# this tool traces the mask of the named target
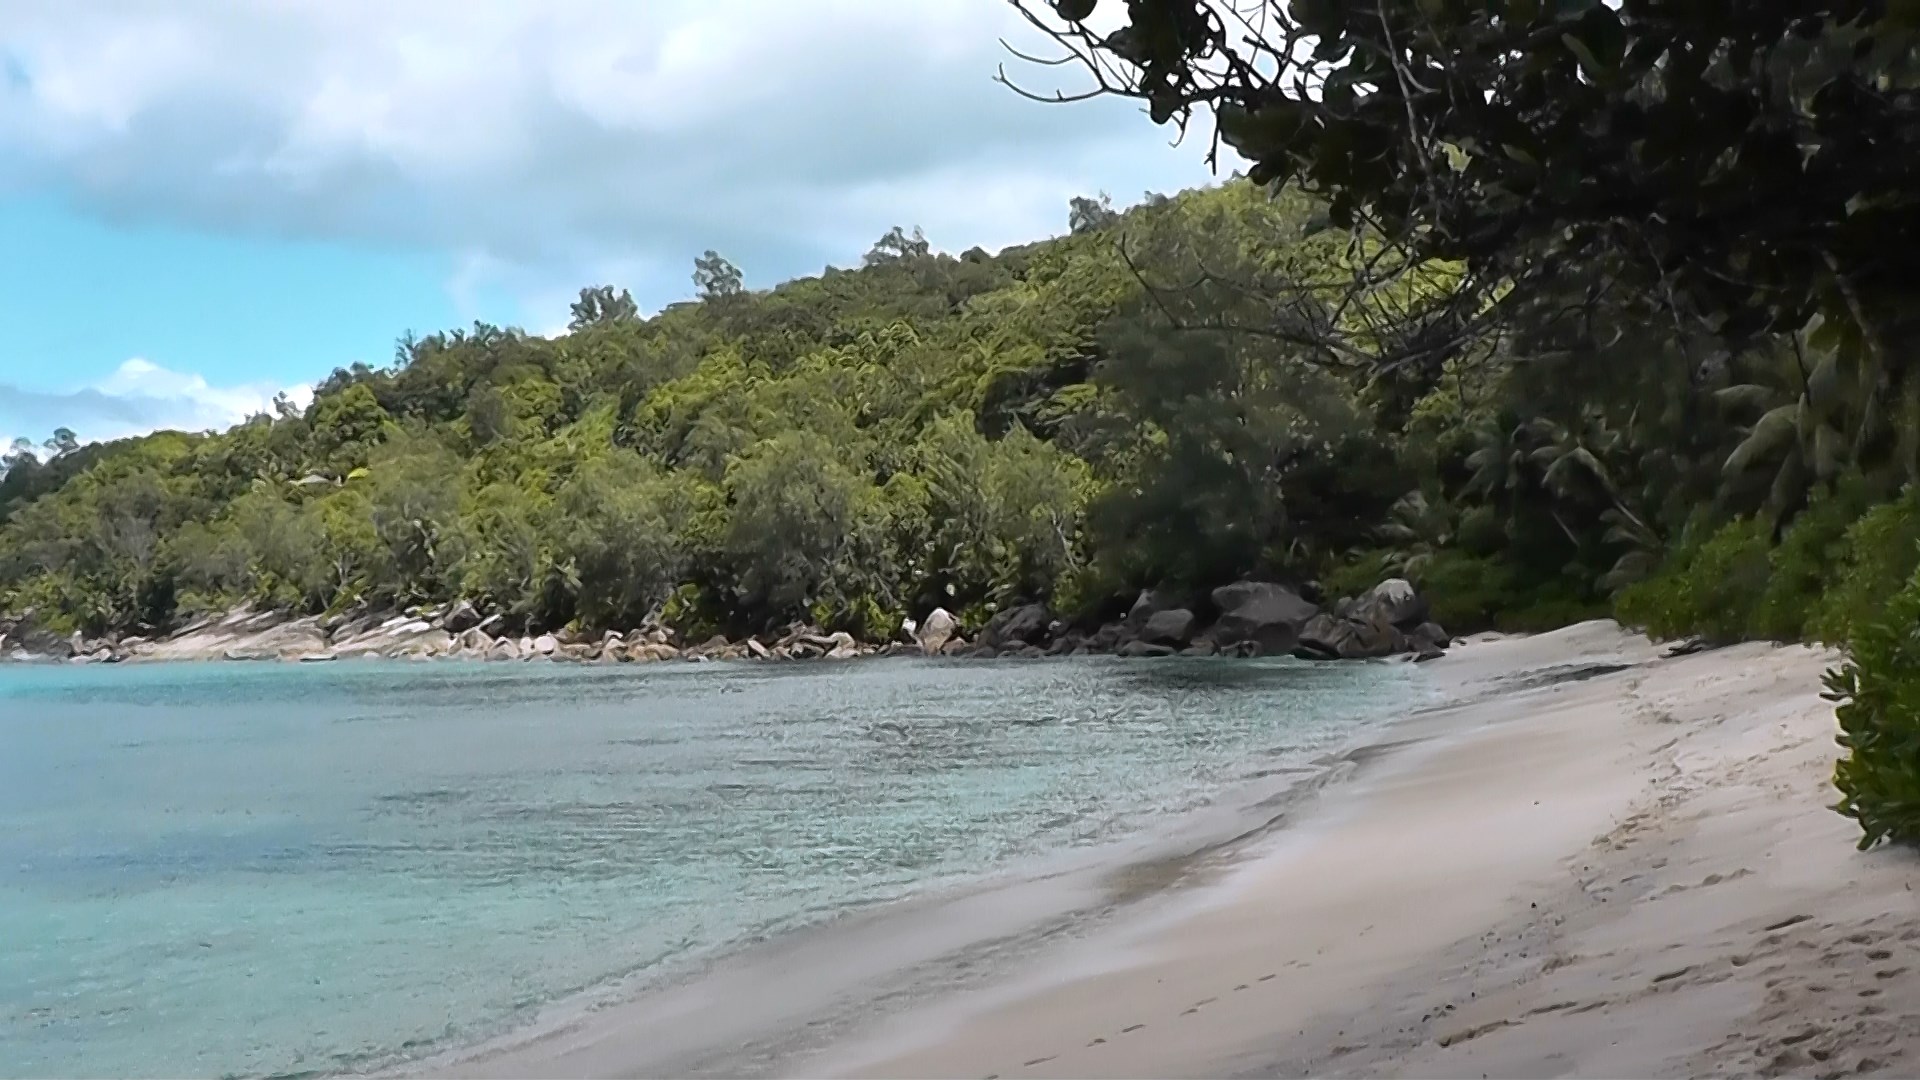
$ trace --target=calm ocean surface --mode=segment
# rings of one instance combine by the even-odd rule
[[[1071,659],[1000,664],[899,660],[833,664],[610,667],[376,663],[74,667],[0,665],[0,1076],[264,1075],[360,1069],[496,1034],[557,1000],[888,899],[1151,829],[1157,818],[1200,807],[1223,786],[1341,741],[1421,695],[1410,666],[1249,661]]]

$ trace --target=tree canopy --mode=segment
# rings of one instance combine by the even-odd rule
[[[1871,0],[1813,3],[1796,0],[1546,0],[1227,3],[1219,0],[1064,0],[1022,7],[1083,63],[1094,91],[1139,97],[1157,122],[1184,124],[1199,108],[1213,111],[1220,138],[1251,162],[1256,182],[1293,180],[1326,196],[1334,224],[1363,222],[1433,258],[1456,260],[1509,284],[1555,279],[1570,266],[1624,273],[1683,317],[1699,317],[1735,337],[1799,328],[1819,311],[1872,339],[1904,328],[1907,316],[1892,302],[1915,276],[1920,198],[1909,181],[1920,158],[1917,87],[1920,8]]]
[[[1872,0],[1383,0],[1357,4],[1328,0],[1015,0],[1065,51],[1022,73],[1036,78],[1076,61],[1088,84],[1029,95],[1059,101],[1111,93],[1143,100],[1154,122],[1181,126],[1209,111],[1219,139],[1251,163],[1252,180],[1325,198],[1327,221],[1368,253],[1344,291],[1376,301],[1410,279],[1421,301],[1392,323],[1402,347],[1374,350],[1376,416],[1405,430],[1427,470],[1418,500],[1402,501],[1390,530],[1402,565],[1500,549],[1491,525],[1503,520],[1504,556],[1476,569],[1478,583],[1533,572],[1555,529],[1587,559],[1609,546],[1625,548],[1598,584],[1619,591],[1620,613],[1658,633],[1820,639],[1849,646],[1850,660],[1827,680],[1842,723],[1841,809],[1863,823],[1863,846],[1887,837],[1920,843],[1920,678],[1912,663],[1911,613],[1920,609],[1920,379],[1914,371],[1920,244],[1920,5]],[[1283,302],[1248,322],[1308,341],[1349,338],[1346,327],[1274,318],[1298,306]],[[1513,365],[1493,397],[1443,399],[1449,377],[1486,384],[1483,371]],[[1449,493],[1451,444],[1472,441],[1466,485]],[[1278,302],[1288,291],[1242,274],[1247,293]]]

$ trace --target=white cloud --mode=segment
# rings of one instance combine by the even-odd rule
[[[462,289],[503,288],[527,298],[595,282],[584,275],[615,265],[641,275],[628,283],[648,307],[688,293],[691,259],[709,246],[737,261],[754,284],[851,262],[889,226],[921,224],[939,247],[999,246],[1063,228],[1067,198],[1105,188],[1124,198],[1204,181],[1198,147],[1175,147],[1128,103],[1041,106],[991,82],[1004,38],[1039,49],[1038,34],[999,0],[577,0],[564,4],[474,4],[467,0],[308,0],[294,3],[131,1],[83,5],[14,4],[0,14],[0,174],[110,218],[432,249],[460,259]],[[1025,69],[1042,86],[1063,72]]]
[[[195,431],[224,429],[262,412],[271,412],[275,396],[283,392],[302,409],[313,398],[311,385],[280,386],[264,383],[223,386],[211,385],[203,375],[174,371],[141,358],[131,358],[97,384],[65,392],[35,391],[0,381],[0,430],[39,433],[28,438],[44,438],[60,426],[73,430],[83,442],[103,441],[165,429]]]

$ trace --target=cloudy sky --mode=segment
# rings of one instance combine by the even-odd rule
[[[922,226],[939,249],[993,248],[1062,231],[1068,198],[1106,189],[1121,203],[1210,181],[1198,141],[1177,147],[1128,102],[1049,106],[1026,102],[992,81],[1006,41],[1035,51],[1046,44],[1003,0],[220,0],[0,0],[0,345],[0,435],[43,435],[59,424],[95,439],[161,426],[218,426],[350,362],[388,363],[397,337],[482,320],[552,332],[583,284],[625,285],[648,310],[690,295],[692,259],[713,247],[742,267],[752,287],[851,263],[891,225]],[[1066,74],[1026,68],[1017,73],[1038,85]]]

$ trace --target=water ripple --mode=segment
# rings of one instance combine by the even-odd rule
[[[495,1032],[555,998],[1052,851],[1104,841],[1206,802],[1225,781],[1287,769],[1411,694],[1402,668],[1088,659],[985,665],[896,661],[847,665],[716,665],[633,668],[381,663],[0,669],[0,1041],[0,1074],[302,1076],[361,1068]]]

